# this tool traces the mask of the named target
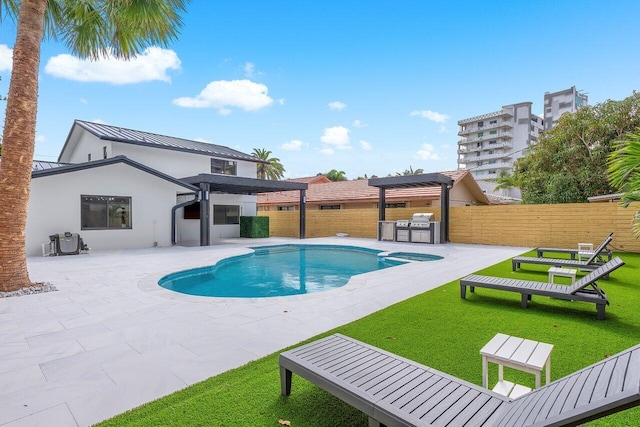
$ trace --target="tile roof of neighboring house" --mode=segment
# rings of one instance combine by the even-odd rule
[[[190,152],[209,155],[217,157],[249,161],[259,163],[264,162],[254,156],[223,146],[202,142],[151,133],[98,123],[76,120],[73,125],[77,124],[102,140],[106,140],[165,149]],[[68,138],[62,151],[64,151],[69,140]]]
[[[293,182],[305,183],[310,184],[324,183],[328,183],[333,182],[324,175],[317,175],[315,176],[307,177],[303,177],[287,179],[286,181]]]
[[[323,203],[349,201],[353,202],[360,201],[377,201],[379,196],[379,188],[369,186],[367,178],[362,180],[340,181],[323,184],[310,184],[306,192],[307,203]],[[441,187],[416,187],[386,190],[386,201],[399,201],[413,199],[439,199],[441,194]],[[299,192],[289,192],[258,194],[258,204],[290,204],[299,202]],[[465,170],[441,172],[441,173],[454,179],[454,186],[464,178],[471,175]]]

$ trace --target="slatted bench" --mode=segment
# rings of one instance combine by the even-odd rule
[[[288,396],[291,392],[292,374],[296,373],[366,414],[369,418],[369,426],[483,426],[493,427],[544,426],[575,425],[639,405],[640,401],[640,345],[633,347],[518,398],[510,399],[478,386],[340,334],[336,334],[282,353],[279,358],[282,394]]]

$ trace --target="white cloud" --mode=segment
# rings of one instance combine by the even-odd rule
[[[277,101],[280,105],[284,105],[285,104],[285,100],[284,98],[281,98]]]
[[[362,150],[368,151],[372,149],[372,145],[368,142],[364,140],[360,140],[359,143]]]
[[[206,143],[210,143],[212,142],[204,138],[200,137],[196,138],[193,140],[196,141]]]
[[[445,123],[449,118],[449,116],[441,113],[435,112],[428,110],[423,110],[421,111],[415,110],[410,113],[410,116],[417,116],[439,123]]]
[[[194,108],[217,108],[220,114],[226,115],[232,111],[228,107],[235,107],[243,109],[247,111],[259,110],[272,104],[273,99],[268,96],[268,88],[263,84],[255,83],[249,80],[234,80],[232,81],[222,80],[210,82],[199,94],[194,97],[183,97],[174,99],[173,104],[183,107]]]
[[[302,147],[304,145],[303,141],[299,140],[292,140],[282,144],[281,148],[285,150],[294,151],[299,151]]]
[[[346,108],[346,104],[343,103],[339,101],[333,101],[335,102],[330,102],[328,105],[331,110],[335,110],[340,111]]]
[[[360,128],[368,126],[368,124],[366,124],[359,120],[355,120],[353,123],[353,126],[356,128]]]
[[[88,103],[88,100],[84,98],[81,98],[79,99],[80,103],[81,103],[85,105],[89,104]]]
[[[324,155],[330,155],[334,154],[334,150],[332,148],[328,147],[323,147],[319,152]]]
[[[45,67],[45,72],[59,78],[83,82],[101,82],[115,84],[127,84],[151,81],[160,81],[167,82],[171,80],[166,71],[180,69],[180,60],[174,51],[155,47],[149,47],[141,54],[129,60],[116,59],[113,55],[94,61],[79,58],[66,54],[57,55],[49,59]]]
[[[447,126],[441,125],[438,131],[440,133],[449,133],[449,130],[445,127]]]
[[[46,137],[43,135],[37,135],[35,139],[36,144],[37,143],[41,143],[46,141]]]
[[[107,122],[103,120],[98,118],[99,119],[94,119],[91,121],[95,123],[107,125],[108,124]]]
[[[256,70],[255,68],[255,64],[251,62],[247,61],[243,66],[244,73],[246,78],[252,78],[257,76],[261,76],[264,74],[263,73]]]
[[[351,149],[350,142],[349,134],[350,130],[342,126],[334,126],[336,127],[325,128],[324,131],[323,136],[320,138],[323,143],[333,146],[337,149],[342,150],[346,150]]]
[[[417,151],[414,157],[414,158],[422,160],[441,160],[440,156],[436,153],[434,153],[434,148],[432,145],[428,144],[423,144],[420,150]]]
[[[8,47],[8,46],[4,44],[0,44],[0,71],[10,71],[12,68],[12,62],[13,50]]]

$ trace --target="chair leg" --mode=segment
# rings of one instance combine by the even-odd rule
[[[460,286],[461,298],[464,299],[466,298],[466,286],[461,284]]]
[[[605,309],[606,305],[604,304],[597,304],[597,320],[605,320]]]
[[[523,308],[527,308],[528,302],[531,298],[531,295],[530,295],[523,293],[521,295],[521,307]]]
[[[290,395],[291,390],[292,378],[292,372],[289,370],[281,366],[280,368],[281,386],[281,392],[283,396],[287,396]]]

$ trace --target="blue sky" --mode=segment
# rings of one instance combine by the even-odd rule
[[[283,162],[287,177],[307,176],[333,169],[345,171],[348,177],[394,174],[410,168],[433,172],[457,169],[457,120],[498,110],[504,105],[531,100],[534,113],[541,114],[544,91],[554,92],[575,86],[589,95],[589,104],[625,98],[640,87],[640,2],[636,1],[435,1],[394,0],[286,1],[264,0],[215,1],[191,0],[179,40],[164,48],[153,48],[128,64],[107,59],[94,64],[72,57],[64,46],[48,40],[43,43],[35,159],[55,161],[75,118],[229,146],[245,152],[265,147]],[[11,50],[15,39],[15,25],[4,18],[0,27],[0,94],[8,92]]]

